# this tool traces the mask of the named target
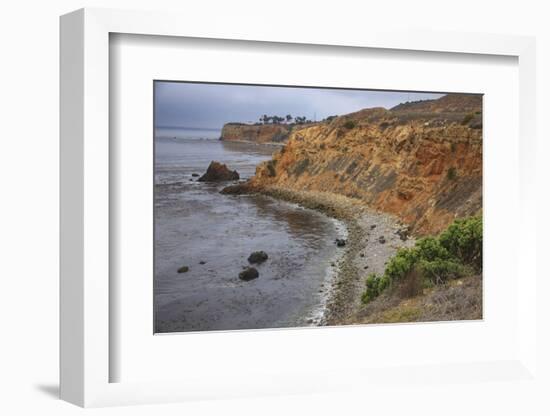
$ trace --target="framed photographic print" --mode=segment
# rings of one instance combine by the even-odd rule
[[[498,397],[497,384],[505,382],[511,388],[537,388],[535,351],[537,347],[533,225],[530,175],[534,165],[534,41],[530,38],[473,34],[434,34],[369,31],[324,37],[323,31],[281,33],[270,26],[244,37],[223,26],[203,26],[170,14],[86,9],[61,17],[61,243],[61,396],[81,406],[92,406],[369,389],[384,398],[387,384],[409,395],[411,385],[428,390],[437,382],[444,400],[452,391],[442,386],[459,381],[467,388],[484,389],[488,397]]]
[[[155,333],[425,321],[482,319],[482,94],[383,91],[282,86],[154,81],[155,128],[155,204],[154,299]]]

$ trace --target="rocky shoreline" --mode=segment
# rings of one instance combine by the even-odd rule
[[[382,273],[386,262],[401,247],[414,245],[414,240],[409,238],[403,238],[405,226],[394,216],[369,209],[359,200],[328,192],[306,191],[299,192],[279,187],[272,186],[257,188],[249,188],[246,183],[225,188],[223,193],[230,194],[259,193],[278,199],[298,204],[306,208],[314,209],[343,222],[347,228],[347,238],[343,254],[338,262],[334,263],[335,271],[335,277],[328,291],[328,299],[324,316],[318,325],[336,325],[344,323],[354,323],[349,321],[350,317],[354,315],[361,306],[361,295],[365,287],[365,278],[369,272]]]

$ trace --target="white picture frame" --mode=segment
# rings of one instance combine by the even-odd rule
[[[277,26],[266,25],[241,34],[228,23],[212,25],[176,14],[98,9],[83,9],[61,17],[61,340],[61,398],[83,407],[182,401],[200,398],[241,397],[270,394],[291,394],[330,391],[392,383],[411,383],[415,380],[428,389],[430,384],[461,381],[480,387],[485,380],[502,380],[537,389],[540,378],[536,361],[537,331],[535,238],[536,220],[532,213],[536,211],[532,178],[535,167],[535,42],[533,38],[501,35],[363,30],[327,35],[323,30],[291,28],[281,32]],[[247,381],[241,379],[236,382],[233,374],[220,374],[218,380],[196,377],[174,381],[128,382],[110,382],[110,366],[117,358],[110,348],[110,273],[109,233],[110,221],[110,197],[109,118],[109,36],[114,33],[178,37],[236,40],[293,44],[420,51],[459,54],[505,55],[517,58],[519,69],[519,126],[520,202],[517,246],[518,270],[522,270],[522,284],[517,293],[518,351],[506,359],[466,363],[442,362],[438,365],[418,363],[414,368],[322,369],[318,372],[273,374]]]

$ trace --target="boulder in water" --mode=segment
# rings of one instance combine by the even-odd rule
[[[335,241],[337,246],[340,247],[344,247],[346,244],[346,240],[344,239],[336,239]]]
[[[197,180],[200,182],[216,182],[237,180],[240,178],[238,172],[235,170],[231,171],[226,165],[215,161],[212,161],[208,167],[206,173]]]
[[[249,281],[255,279],[259,277],[259,273],[257,269],[253,267],[248,267],[239,273],[239,279],[246,281]]]
[[[262,263],[268,259],[268,256],[266,252],[262,251],[256,251],[252,253],[251,253],[249,257],[248,258],[248,262],[252,264],[258,263],[256,264]]]

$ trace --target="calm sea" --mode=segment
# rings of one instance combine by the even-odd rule
[[[270,159],[275,147],[218,141],[219,131],[206,131],[174,129],[158,131],[155,141],[155,261],[154,294],[156,332],[273,328],[314,325],[321,319],[332,270],[331,264],[339,254],[333,239],[344,236],[345,230],[342,224],[317,212],[264,196],[235,196],[223,195],[218,192],[228,184],[200,183],[193,174],[202,175],[212,160],[219,161],[238,171],[243,179],[253,176],[257,163]],[[238,274],[248,264],[247,259],[250,253],[261,249],[268,253],[269,259],[258,267],[260,278],[247,282],[239,280]],[[189,267],[188,273],[177,273],[178,268],[185,265]]]
[[[155,130],[155,137],[158,138],[183,139],[181,138],[192,139],[219,139],[221,133],[221,129],[196,128],[188,127],[166,127],[157,127]]]

